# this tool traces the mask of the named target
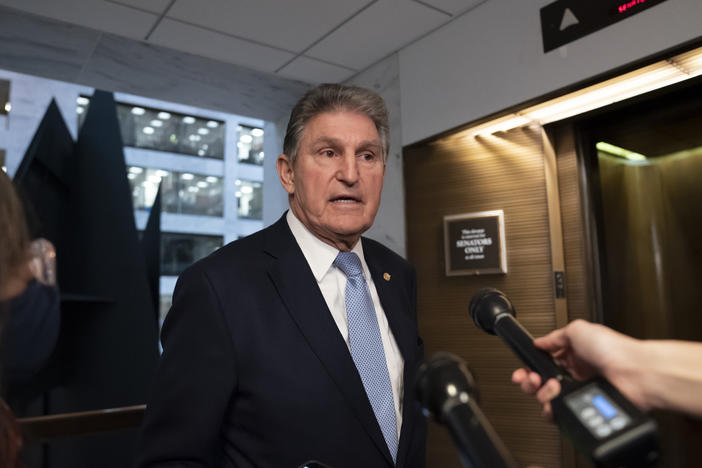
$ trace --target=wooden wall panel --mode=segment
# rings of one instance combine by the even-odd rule
[[[536,336],[544,334],[555,327],[553,285],[541,133],[541,129],[524,128],[502,133],[502,137],[493,136],[476,138],[454,137],[404,148],[404,164],[408,257],[417,269],[419,289],[419,323],[428,356],[437,351],[447,351],[457,354],[467,361],[477,379],[482,400],[480,405],[521,466],[536,465],[552,468],[561,466],[560,438],[555,427],[542,420],[539,405],[510,382],[511,372],[521,364],[500,340],[477,329],[468,316],[467,305],[473,293],[484,286],[494,286],[504,291],[514,302],[519,320]],[[503,208],[505,214],[508,272],[504,275],[446,277],[443,251],[443,216]],[[456,452],[444,428],[431,425],[428,452],[429,466],[439,468],[460,467]]]

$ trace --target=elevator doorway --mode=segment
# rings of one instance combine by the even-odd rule
[[[674,89],[664,90],[575,124],[579,134],[580,150],[586,169],[592,206],[591,223],[593,227],[595,280],[599,285],[596,313],[604,324],[634,337],[648,339],[677,339],[702,341],[702,84],[698,81]],[[702,422],[682,416],[662,413],[654,415],[661,426],[665,467],[697,467],[702,453],[698,441],[702,439]]]

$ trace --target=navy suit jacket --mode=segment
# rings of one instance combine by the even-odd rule
[[[393,462],[349,351],[331,315],[315,279],[283,216],[272,226],[226,246],[187,269],[178,280],[171,309],[163,326],[162,339],[164,351],[156,375],[137,446],[137,466],[200,467],[252,467],[295,468],[309,460],[317,460],[333,468],[392,467]],[[424,468],[426,424],[414,395],[414,374],[423,350],[417,330],[415,273],[406,261],[377,242],[363,238],[364,255],[391,328],[405,362],[403,416],[396,467]]]

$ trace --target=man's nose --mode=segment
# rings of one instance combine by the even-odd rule
[[[342,181],[350,185],[352,185],[358,181],[359,177],[359,168],[358,161],[355,154],[345,154],[339,163],[339,167],[337,169],[337,178]]]

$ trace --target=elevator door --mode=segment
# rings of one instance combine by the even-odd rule
[[[603,323],[627,334],[640,338],[702,340],[702,97],[702,89],[697,85],[647,99],[592,120],[583,126],[583,147],[591,166],[590,178],[595,207],[602,299],[601,315]],[[702,424],[689,418],[664,413],[655,415],[661,424],[664,442],[664,467],[698,467],[702,434]]]

